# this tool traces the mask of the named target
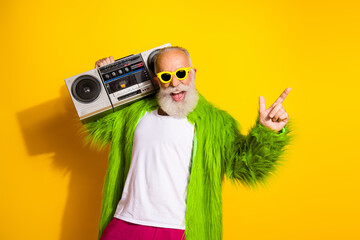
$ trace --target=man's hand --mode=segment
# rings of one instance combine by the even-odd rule
[[[276,101],[267,109],[265,109],[265,100],[263,96],[259,96],[259,120],[262,125],[266,127],[270,128],[274,130],[279,131],[286,125],[289,119],[289,117],[285,110],[283,108],[282,103],[288,94],[290,92],[291,88],[286,88]]]
[[[103,58],[99,60],[95,63],[95,68],[101,67],[101,66],[112,63],[114,62],[114,58],[111,56],[107,58]]]

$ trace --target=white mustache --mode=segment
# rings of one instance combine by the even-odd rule
[[[174,93],[175,92],[188,91],[190,88],[191,87],[184,84],[179,84],[179,85],[175,87],[169,86],[168,88],[164,89],[163,88],[163,93],[168,94]]]

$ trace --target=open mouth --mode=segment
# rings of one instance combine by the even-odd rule
[[[185,96],[185,93],[187,92],[183,91],[176,91],[178,92],[174,92],[170,94],[172,97],[174,101],[178,102],[183,100]]]

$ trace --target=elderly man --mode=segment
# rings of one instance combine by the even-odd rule
[[[95,146],[102,147],[111,142],[108,167],[104,187],[99,236],[102,240],[119,239],[144,239],[195,240],[222,239],[222,210],[221,187],[225,175],[234,183],[238,182],[250,186],[265,182],[266,177],[273,172],[286,145],[291,140],[288,115],[281,105],[291,88],[286,89],[270,108],[266,109],[264,97],[259,97],[259,114],[255,124],[250,130],[247,136],[241,135],[238,122],[226,112],[215,107],[204,98],[195,88],[195,77],[197,69],[193,67],[188,51],[180,47],[167,47],[160,50],[155,58],[155,82],[161,86],[156,96],[144,98],[95,122],[86,124],[86,130],[89,134],[88,140]],[[96,68],[114,61],[111,57],[96,61]]]

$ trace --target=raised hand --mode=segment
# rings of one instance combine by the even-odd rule
[[[279,131],[286,125],[289,119],[289,116],[283,108],[282,103],[288,94],[290,92],[291,88],[286,88],[275,102],[267,109],[266,108],[265,104],[265,100],[263,96],[259,96],[259,120],[262,125],[266,127],[270,128],[274,130]]]
[[[96,61],[95,65],[95,69],[96,68],[112,63],[115,61],[113,57],[111,56],[107,58],[98,59],[100,60]]]

